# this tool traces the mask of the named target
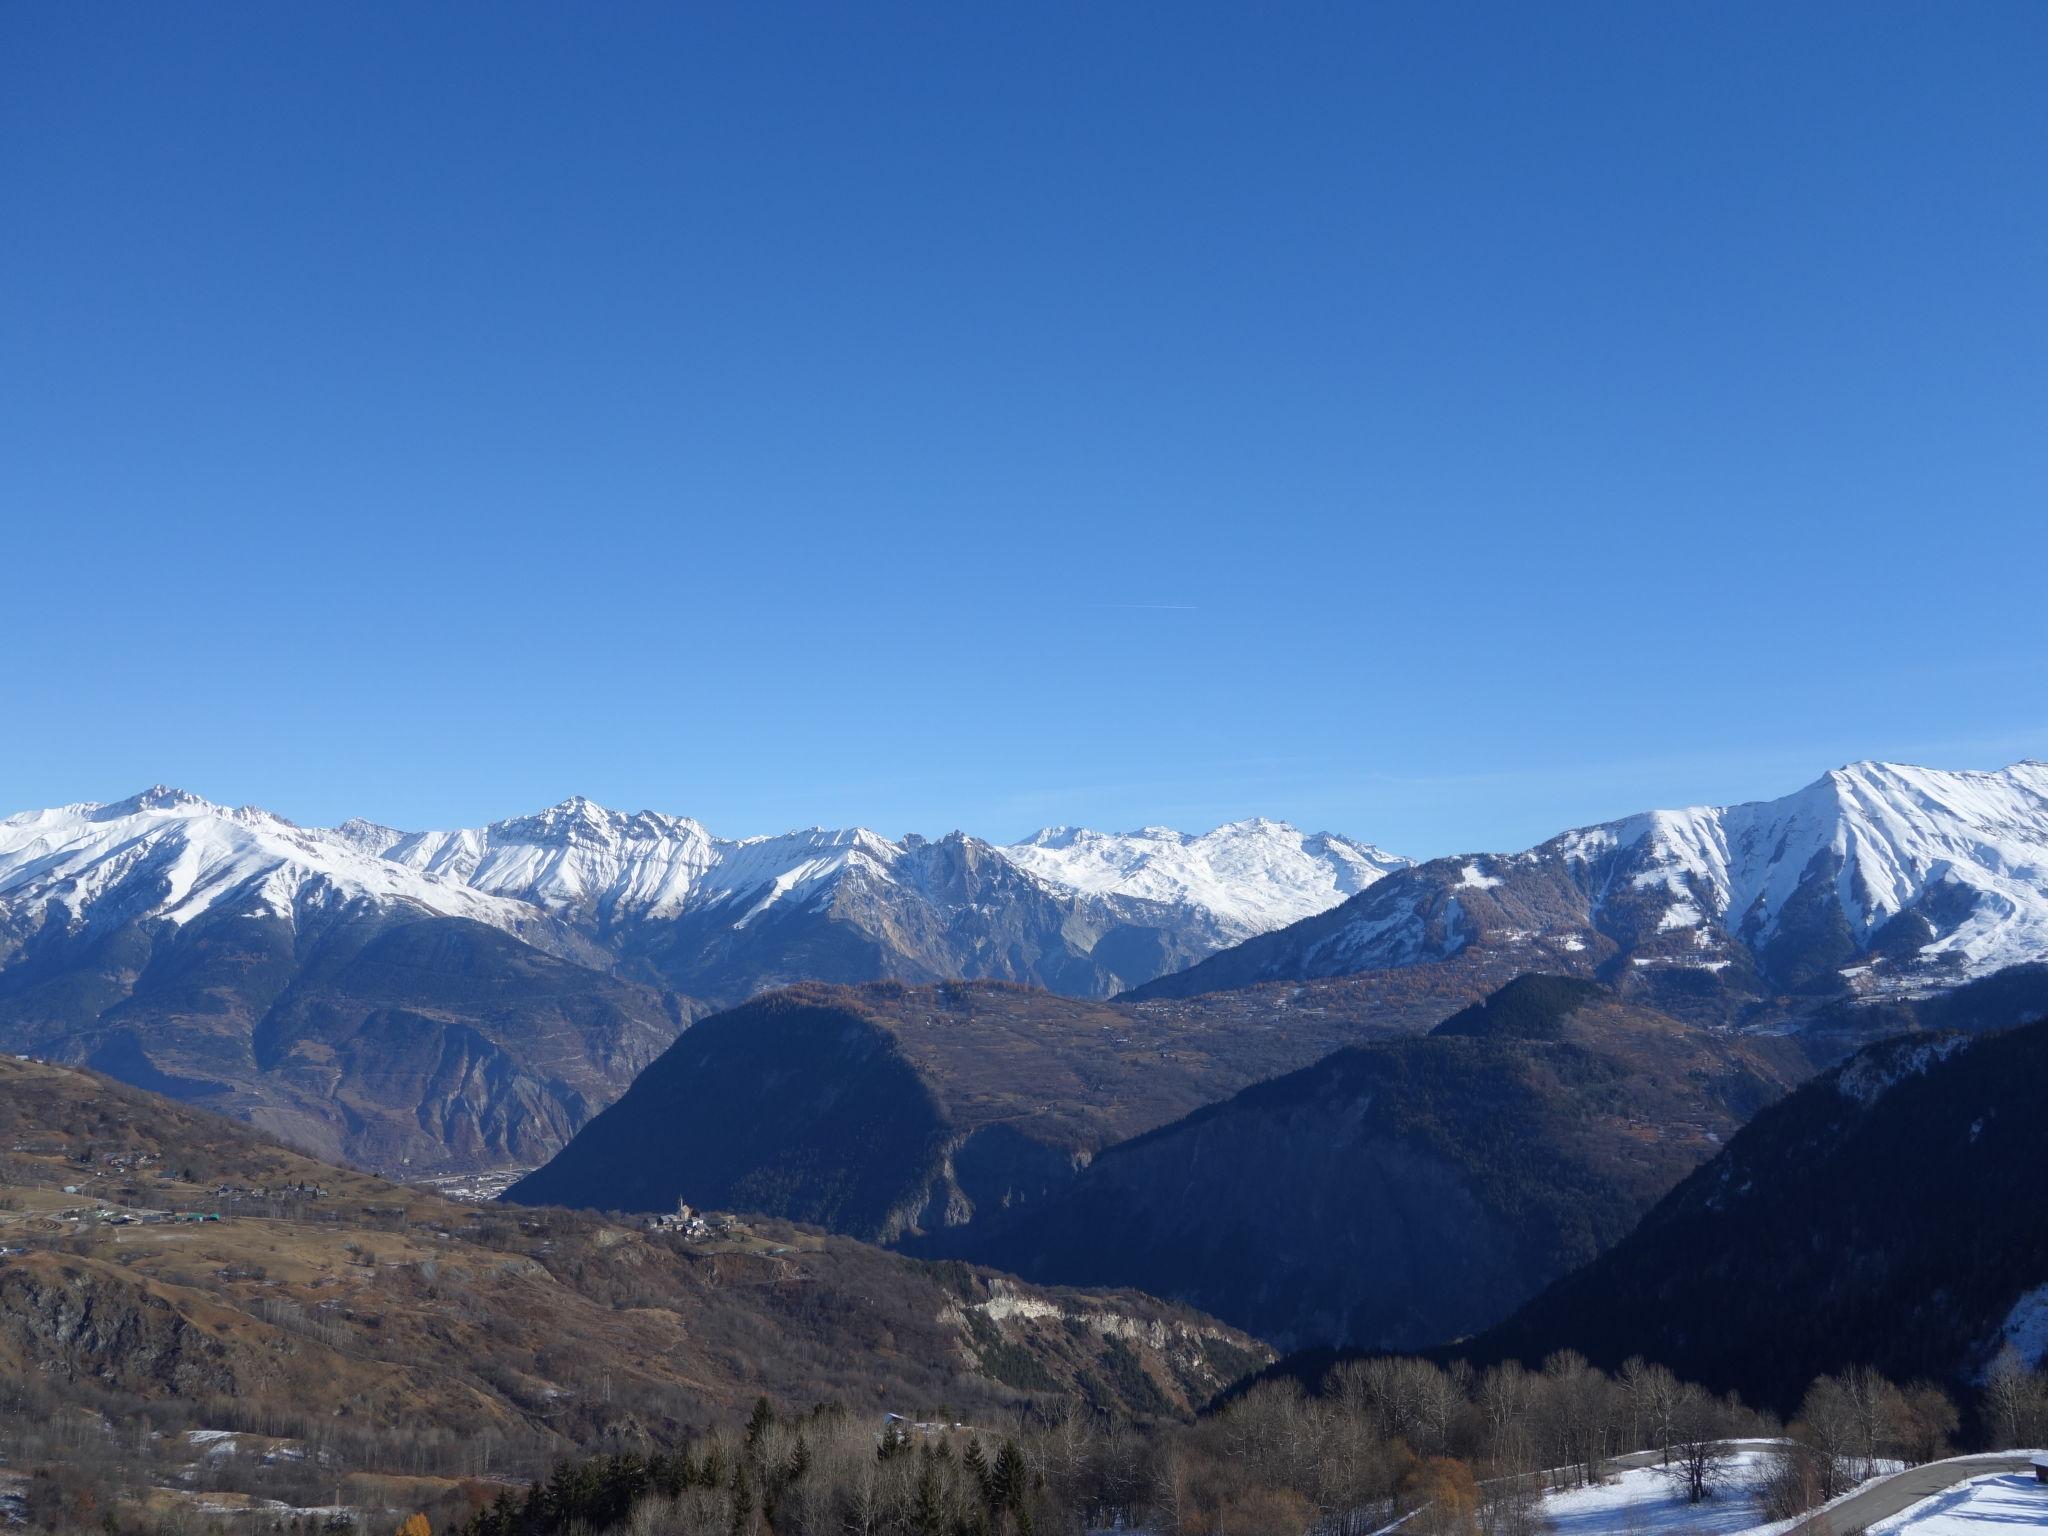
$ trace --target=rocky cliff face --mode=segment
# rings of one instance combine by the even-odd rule
[[[175,1396],[197,1399],[233,1394],[238,1383],[226,1347],[178,1312],[169,1302],[107,1267],[37,1254],[0,1267],[0,1353],[18,1370],[54,1375],[66,1382],[140,1397]]]

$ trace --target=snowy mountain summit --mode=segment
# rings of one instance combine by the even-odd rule
[[[184,925],[201,916],[265,918],[291,925],[357,907],[479,921],[588,963],[608,953],[660,951],[660,973],[708,998],[812,973],[755,939],[753,955],[735,960],[732,934],[775,927],[774,946],[799,953],[816,941],[788,923],[850,922],[889,955],[809,962],[834,979],[992,974],[1090,992],[1110,991],[1340,901],[1403,862],[1366,845],[1265,820],[1240,822],[1197,837],[1156,828],[1122,837],[1069,828],[1005,848],[965,836],[892,841],[865,829],[810,829],[763,837],[720,839],[692,818],[611,810],[578,796],[531,815],[454,831],[407,832],[361,820],[310,830],[256,808],[231,809],[161,786],[124,801],[24,813],[0,822],[0,960],[47,926],[75,937],[147,920]],[[719,957],[709,968],[679,958],[691,946]]]
[[[1515,970],[1628,972],[1675,984],[1687,973],[1771,991],[1914,991],[1954,984],[2022,962],[2048,960],[2048,765],[2028,760],[1997,771],[1949,771],[1878,762],[1845,765],[1781,800],[1651,812],[1567,832],[1521,853],[1460,855],[1396,872],[1338,906],[1142,988],[1139,995],[1180,995],[1271,980],[1334,976],[1434,962],[1473,952],[1501,957]]]
[[[1769,974],[1802,980],[1826,968],[1851,976],[1972,976],[2048,955],[2048,764],[2027,760],[1994,772],[1956,772],[1877,762],[1850,764],[1777,801],[1649,814],[1564,836],[1530,855],[1563,859],[1586,869],[1623,871],[1662,933],[1690,933],[1701,951],[1730,942],[1753,955]]]
[[[119,802],[74,804],[0,819],[0,965],[16,942],[49,923],[70,932],[107,930],[128,922],[157,918],[181,926],[207,914],[272,917],[288,921],[354,904],[407,905],[442,915],[468,918],[519,933],[537,914],[460,884],[422,875],[379,858],[345,834],[305,828],[256,807],[228,808],[162,784]]]
[[[1117,895],[1204,909],[1240,939],[1294,922],[1334,905],[1411,862],[1376,847],[1328,833],[1304,834],[1285,822],[1256,818],[1230,823],[1198,836],[1156,826],[1121,835],[1069,827],[1049,828],[999,851],[1048,883],[1096,895]]]

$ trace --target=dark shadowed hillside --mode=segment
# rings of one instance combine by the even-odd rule
[[[2048,1164],[2048,1120],[2039,1101],[2048,1076],[2048,1022],[1994,1034],[1909,1037],[1874,1045],[1757,1116],[1719,1155],[1680,1184],[1612,1251],[1559,1282],[1472,1346],[1476,1356],[1534,1360],[1557,1348],[1572,1347],[1607,1365],[1640,1353],[1691,1377],[1788,1409],[1814,1375],[1866,1362],[1894,1377],[1958,1378],[1981,1368],[2000,1345],[2008,1321],[2037,1344],[2048,1309],[2048,1224],[2042,1215],[2041,1181]]]
[[[921,1249],[962,1253],[1029,1275],[1158,1287],[1278,1342],[1403,1347],[1484,1325],[1621,1236],[1644,1210],[1748,1117],[1808,1070],[1790,1042],[1734,1038],[1624,1005],[1590,982],[1530,976],[1448,1021],[1433,1034],[1354,1047],[1105,1151],[1062,1193],[995,1222],[928,1236]]]
[[[1125,1009],[992,982],[935,986],[794,987],[698,1023],[552,1162],[513,1188],[508,1198],[607,1209],[660,1210],[679,1200],[765,1211],[874,1239],[966,1222],[1061,1187],[1089,1155],[1344,1043],[1398,1032],[1360,1017],[1370,1010],[1306,1008],[1252,1019],[1185,1009]],[[1431,1003],[1433,1018],[1455,1010],[1463,997]]]

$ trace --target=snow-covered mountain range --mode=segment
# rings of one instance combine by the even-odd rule
[[[357,821],[322,830],[160,787],[112,804],[77,804],[0,819],[0,1049],[89,1064],[138,1084],[237,1113],[322,1153],[376,1166],[497,1166],[547,1157],[697,1017],[785,983],[979,979],[1133,1001],[1416,966],[1408,992],[1450,1003],[1526,971],[1592,974],[1657,1006],[1730,1022],[1778,997],[1927,992],[2048,955],[2048,764],[1962,774],[1868,762],[1770,803],[1645,814],[1565,833],[1520,854],[1460,856],[1411,866],[1366,844],[1255,819],[1194,836],[1152,828],[1120,836],[1064,827],[1004,847],[963,834],[892,840],[860,828],[721,839],[687,818],[611,811],[582,799],[467,831],[406,832]],[[1284,1003],[1235,992],[1200,1005],[1217,1027],[1272,1032]],[[1381,1006],[1371,985],[1341,1005],[1369,1024]]]
[[[1184,961],[1332,905],[1407,862],[1361,843],[1260,818],[1195,836],[1153,828],[1122,836],[1062,827],[1008,848],[969,838],[889,840],[861,827],[726,840],[686,817],[612,811],[582,798],[476,829],[410,833],[355,819],[333,829],[306,829],[261,809],[230,809],[161,785],[127,800],[23,813],[0,821],[0,959],[50,922],[75,935],[157,918],[179,926],[211,912],[292,920],[355,903],[470,919],[587,960],[582,940],[620,943],[627,928],[697,919],[737,933],[766,919],[829,908],[850,891],[940,908],[985,906],[998,884],[1009,901],[1050,904],[1056,928],[1078,913],[1105,930],[1130,924],[1173,931],[1160,962]],[[1125,965],[1090,991],[1147,978]],[[975,876],[952,891],[962,854]]]
[[[264,810],[218,806],[186,792],[158,786],[119,802],[74,804],[0,819],[0,933],[20,941],[52,919],[72,933],[154,918],[181,926],[225,906],[234,915],[267,915],[292,921],[309,907],[325,909],[357,902],[407,905],[442,915],[468,918],[516,932],[533,922],[531,909],[377,856],[349,833],[303,828]]]
[[[1330,907],[1412,861],[1371,846],[1327,833],[1304,835],[1286,823],[1261,818],[1231,823],[1199,836],[1155,826],[1120,835],[1069,827],[1049,828],[999,851],[1049,884],[1092,895],[1118,896],[1203,909],[1238,940],[1294,922]]]
[[[1781,800],[1647,813],[1564,833],[1520,854],[1441,858],[1398,872],[1338,906],[1137,990],[1139,996],[1183,995],[1270,980],[1326,977],[1433,962],[1475,950],[1516,953],[1520,970],[1691,973],[1764,989],[1859,992],[1925,990],[2048,957],[2048,764],[2028,761],[1992,772],[1958,772],[1873,762],[1839,768]]]

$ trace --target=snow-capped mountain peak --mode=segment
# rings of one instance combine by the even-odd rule
[[[1823,890],[1860,948],[1903,913],[1920,910],[1926,932],[1914,947],[1919,963],[1945,963],[1972,974],[2040,955],[2048,941],[2048,767],[2028,760],[1997,771],[1952,771],[1866,760],[1835,769],[1783,800],[1651,814],[1641,819],[1643,855],[1634,883],[1703,895],[1720,923],[1753,947],[1769,944]],[[1614,828],[1616,844],[1627,846],[1623,822]]]
[[[413,907],[517,929],[532,915],[462,885],[419,877],[366,851],[361,837],[309,829],[257,808],[228,809],[189,793],[159,785],[118,802],[77,804],[20,814],[0,821],[0,932],[22,936],[53,920],[72,931],[154,916],[181,925],[210,910],[293,919],[306,906],[326,907],[360,900]]]
[[[409,832],[357,818],[330,829],[305,828],[258,808],[230,809],[161,784],[123,801],[25,813],[0,822],[0,953],[55,914],[68,930],[153,918],[182,924],[207,911],[292,918],[307,908],[361,900],[468,918],[531,936],[561,924],[595,935],[624,923],[700,916],[737,930],[768,910],[818,906],[853,880],[866,901],[910,901],[950,911],[989,901],[1072,901],[1094,913],[1090,923],[1160,922],[1159,907],[1186,914],[1170,922],[1198,953],[1334,904],[1403,862],[1364,844],[1259,818],[1192,835],[1161,826],[1116,836],[1078,828],[1052,830],[1003,849],[963,835],[895,842],[864,828],[810,829],[735,839],[717,837],[691,818],[646,811],[620,812],[578,795],[527,815],[462,830]],[[1000,890],[984,884],[995,867],[1011,871]]]
[[[1147,987],[1151,995],[1413,965],[1473,950],[1520,970],[1609,968],[1733,974],[1772,990],[1920,990],[2048,957],[2048,765],[2028,760],[1996,771],[1952,771],[1873,761],[1848,764],[1777,800],[1646,812],[1566,832],[1520,854],[1445,857],[1382,881],[1330,914]]]
[[[1319,913],[1410,862],[1372,846],[1328,833],[1304,834],[1286,822],[1255,818],[1226,824],[1199,835],[1153,825],[1119,835],[1066,826],[1048,828],[1000,850],[1017,864],[1054,886],[1098,896],[1119,896],[1208,910],[1234,938],[1246,937]]]

